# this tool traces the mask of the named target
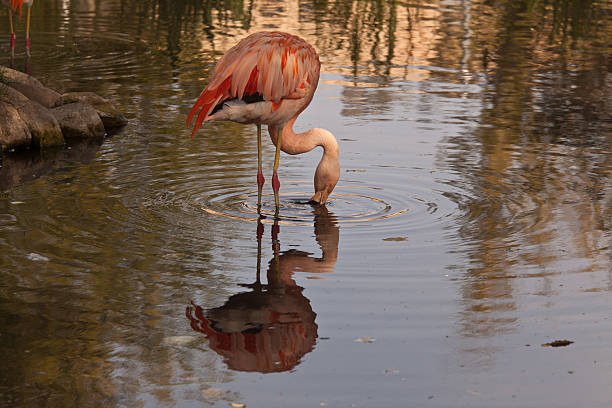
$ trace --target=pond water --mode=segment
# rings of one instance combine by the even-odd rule
[[[0,182],[0,405],[10,407],[223,407],[244,404],[249,407],[609,407],[612,403],[612,170],[611,5],[606,1],[455,0],[377,1],[333,1],[55,0],[35,2],[32,12],[32,55],[28,61],[23,45],[25,19],[15,20],[18,39],[15,60],[9,60],[8,9],[0,9],[0,63],[29,72],[60,91],[93,91],[109,99],[129,118],[129,124],[119,133],[98,143],[77,143],[60,150],[2,155]],[[274,201],[269,181],[264,188],[263,220],[256,216],[256,126],[209,122],[191,139],[185,116],[207,81],[217,58],[248,33],[272,29],[288,31],[304,37],[318,50],[322,63],[321,80],[313,101],[295,125],[299,132],[315,126],[333,131],[340,144],[341,178],[326,207],[305,205],[312,192],[312,178],[321,150],[298,156],[281,155],[281,218],[274,220]],[[270,181],[274,148],[266,138],[263,170]],[[558,339],[574,342],[560,347],[545,347]]]

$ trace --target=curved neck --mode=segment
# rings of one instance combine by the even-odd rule
[[[294,155],[308,152],[318,146],[324,147],[324,156],[330,156],[336,159],[338,158],[338,144],[334,136],[329,132],[323,129],[317,128],[310,129],[302,133],[295,133],[293,129],[293,125],[298,116],[292,118],[282,127],[281,150],[288,154]],[[272,141],[276,146],[278,135],[279,127],[270,124],[268,130]]]
[[[296,134],[292,128],[297,116],[295,116],[282,126],[282,137],[280,149],[285,152],[293,155],[303,153],[310,151],[317,146],[323,146],[324,152],[315,172],[314,179],[314,183],[315,193],[309,201],[324,204],[338,182],[340,174],[339,157],[339,146],[334,136],[327,130],[318,128],[314,128],[302,133]],[[273,143],[277,146],[278,140],[279,128],[271,124],[268,128]]]

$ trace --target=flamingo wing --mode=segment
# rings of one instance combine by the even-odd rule
[[[304,97],[312,86],[316,87],[320,68],[318,55],[312,46],[297,36],[279,32],[259,32],[246,37],[228,51],[218,62],[214,70],[210,81],[193,106],[187,117],[187,125],[189,125],[197,113],[193,135],[201,126],[202,122],[210,119],[209,115],[218,104],[228,99],[241,99],[253,95],[259,95],[263,100],[272,102],[273,109],[277,109],[283,99],[292,99]]]

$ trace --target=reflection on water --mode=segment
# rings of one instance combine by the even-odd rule
[[[612,365],[609,358],[612,224],[610,58],[610,1],[587,0],[539,1],[520,0],[314,1],[70,0],[34,2],[30,70],[54,89],[92,91],[112,100],[131,122],[120,134],[98,145],[76,145],[64,150],[2,156],[0,175],[0,393],[0,406],[216,406],[243,399],[256,406],[358,406],[368,400],[372,406],[609,406]],[[325,215],[303,205],[305,178],[312,174],[320,154],[281,157],[281,179],[286,180],[277,240],[259,247],[268,280],[259,279],[253,267],[259,251],[253,238],[256,161],[255,129],[229,123],[210,123],[192,140],[183,122],[220,55],[249,33],[265,29],[283,29],[299,35],[315,45],[323,63],[318,92],[296,127],[326,127],[339,137],[343,173]],[[10,65],[9,28],[0,22],[0,64]],[[563,349],[542,348],[538,345],[565,338],[575,342]],[[14,65],[26,69],[25,53],[18,46]],[[192,342],[170,345],[162,339],[184,335]],[[322,280],[296,272],[316,272],[335,271]],[[283,370],[263,377],[243,371]],[[265,165],[271,166],[272,147],[264,147]],[[354,343],[354,338],[377,337],[372,344]],[[269,218],[262,226],[276,232]],[[8,18],[2,6],[0,21]]]
[[[292,276],[294,272],[319,273],[331,273],[337,260],[339,229],[335,216],[324,207],[317,207],[314,211],[315,236],[321,251],[321,258],[313,258],[313,254],[295,249],[280,252],[280,243],[278,239],[279,225],[276,221],[271,228],[273,256],[269,263],[267,271],[267,284],[262,284],[260,279],[261,245],[264,226],[260,221],[257,225],[257,274],[255,283],[240,285],[252,290],[233,295],[221,306],[204,311],[200,306],[193,304],[185,310],[193,330],[203,333],[210,342],[210,347],[224,357],[224,361],[231,370],[254,371],[265,373],[286,371],[294,368],[300,361],[304,355],[313,350],[317,336],[316,314],[312,309],[310,302],[303,294],[303,288],[297,285]]]
[[[7,191],[29,181],[36,179],[68,163],[75,162],[86,164],[93,160],[104,139],[92,139],[72,142],[64,148],[44,150],[44,151],[7,153],[2,155],[0,171],[0,191]]]
[[[596,16],[607,7],[602,3],[591,2],[585,10],[577,2],[555,3],[553,7],[528,8],[528,2],[512,2],[497,18],[489,17],[487,23],[499,28],[499,35],[494,38],[480,24],[473,33],[488,49],[488,69],[481,93],[482,108],[477,119],[478,127],[446,138],[451,147],[441,165],[460,175],[451,182],[462,190],[460,194],[448,193],[458,204],[461,211],[458,230],[469,264],[461,286],[463,310],[459,332],[470,340],[476,337],[486,338],[520,330],[521,306],[515,297],[524,290],[543,296],[559,296],[566,274],[598,274],[604,279],[595,290],[609,290],[612,280],[602,272],[610,270],[610,191],[611,169],[608,162],[612,146],[610,135],[610,110],[606,108],[608,69],[601,59],[607,46],[602,42],[609,33],[601,30]],[[490,355],[490,350],[465,342],[472,353]],[[519,278],[542,279],[535,286]]]

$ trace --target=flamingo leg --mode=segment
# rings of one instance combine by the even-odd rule
[[[29,34],[30,28],[30,15],[31,7],[32,6],[28,7],[27,19],[26,32],[26,54],[29,58],[30,54],[30,38]]]
[[[264,230],[264,227],[261,221],[261,216],[257,221],[257,245],[258,243],[257,252],[257,264],[256,279],[256,283],[260,289],[260,285],[261,259],[261,254],[262,238]]]
[[[274,256],[275,264],[274,272],[276,273],[276,279],[280,278],[280,262],[279,258],[280,244],[278,237],[279,231],[279,221],[278,217],[275,217],[271,232],[272,244],[272,248]]]
[[[9,14],[10,30],[11,32],[10,37],[11,57],[14,57],[14,53],[16,42],[16,36],[14,30],[12,16],[12,9],[9,8]]]
[[[262,189],[265,181],[262,170],[262,163],[261,140],[261,124],[257,124],[257,143],[258,165],[257,181],[258,187],[258,193],[257,210],[260,214],[261,207],[261,203]]]
[[[278,129],[278,135],[276,143],[276,148],[273,172],[272,184],[274,192],[275,198],[275,205],[276,209],[275,211],[275,215],[278,215],[279,209],[279,193],[280,183],[277,174],[279,164],[280,152],[282,133],[282,129]]]

